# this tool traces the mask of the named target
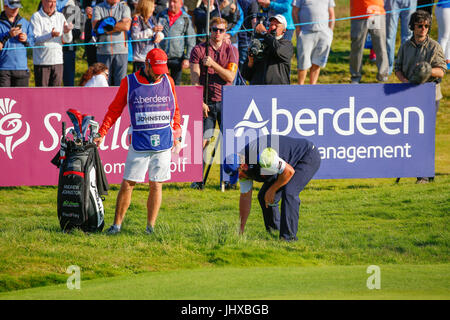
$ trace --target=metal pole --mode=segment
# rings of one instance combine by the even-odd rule
[[[209,57],[210,37],[210,0],[208,0],[207,3],[206,24],[206,34],[205,53],[205,57]],[[204,103],[208,105],[208,90],[209,76],[208,67],[206,67],[206,72],[204,88]],[[203,186],[205,185],[213,159],[213,155],[215,154],[215,150],[214,148],[212,155],[213,153],[212,157],[211,162],[206,170],[206,173],[203,174],[204,178],[203,179]]]
[[[209,50],[210,42],[209,44],[210,36],[210,0],[208,0],[207,5],[206,25],[206,42],[205,46],[206,52],[206,57],[210,56],[209,55]],[[207,105],[208,101],[208,87],[209,77],[208,66],[206,69],[206,80],[205,82],[204,93],[205,102]]]
[[[4,9],[4,1],[2,0],[0,0],[1,6],[1,11],[5,10]]]

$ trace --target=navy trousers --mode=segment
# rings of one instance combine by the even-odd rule
[[[319,168],[321,160],[319,151],[315,147],[306,153],[300,162],[294,167],[295,173],[289,182],[284,186],[278,190],[275,196],[275,203],[281,201],[281,213],[279,206],[266,208],[264,198],[266,192],[274,182],[274,181],[264,183],[258,194],[258,199],[262,209],[265,226],[268,231],[273,230],[280,230],[280,239],[289,240],[298,240],[297,236],[299,215],[300,199],[299,194],[305,187],[313,177]]]

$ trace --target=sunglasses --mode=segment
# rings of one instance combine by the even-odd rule
[[[219,33],[224,33],[225,31],[225,29],[221,28],[213,27],[211,28],[212,32]]]
[[[415,24],[415,26],[421,29],[423,28],[428,29],[430,28],[430,25],[428,24]]]

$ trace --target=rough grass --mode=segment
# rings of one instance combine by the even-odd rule
[[[133,195],[133,201],[124,223],[122,233],[116,236],[108,236],[104,233],[87,235],[79,232],[67,235],[60,232],[56,216],[56,187],[24,187],[0,189],[0,292],[64,282],[67,278],[65,271],[69,265],[78,265],[83,269],[83,280],[155,271],[193,269],[208,267],[238,267],[391,264],[449,264],[449,234],[448,230],[450,206],[449,175],[437,176],[436,182],[426,185],[415,185],[413,179],[404,179],[396,186],[393,179],[347,180],[314,180],[302,194],[299,229],[299,242],[287,243],[277,240],[277,236],[265,233],[258,204],[255,198],[245,236],[238,236],[238,191],[223,193],[218,191],[218,168],[214,168],[210,185],[203,191],[192,191],[187,184],[170,184],[165,186],[162,206],[155,234],[151,236],[145,234],[145,208],[147,189],[146,185],[139,186]],[[106,202],[106,222],[111,224],[114,214],[114,200],[117,194],[117,187],[113,188]]]

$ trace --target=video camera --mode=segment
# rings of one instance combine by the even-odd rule
[[[251,41],[251,43],[249,47],[249,56],[253,57],[256,59],[262,59],[264,55],[265,50],[267,46],[263,41],[258,38],[256,38],[254,37]]]
[[[253,33],[251,43],[248,52],[249,56],[253,57],[258,60],[258,59],[262,59],[264,57],[264,53],[267,47],[267,45],[263,42],[264,38],[254,30]],[[258,4],[257,22],[255,26],[261,23],[266,27],[266,30],[268,27],[268,11],[266,11],[259,5]]]

